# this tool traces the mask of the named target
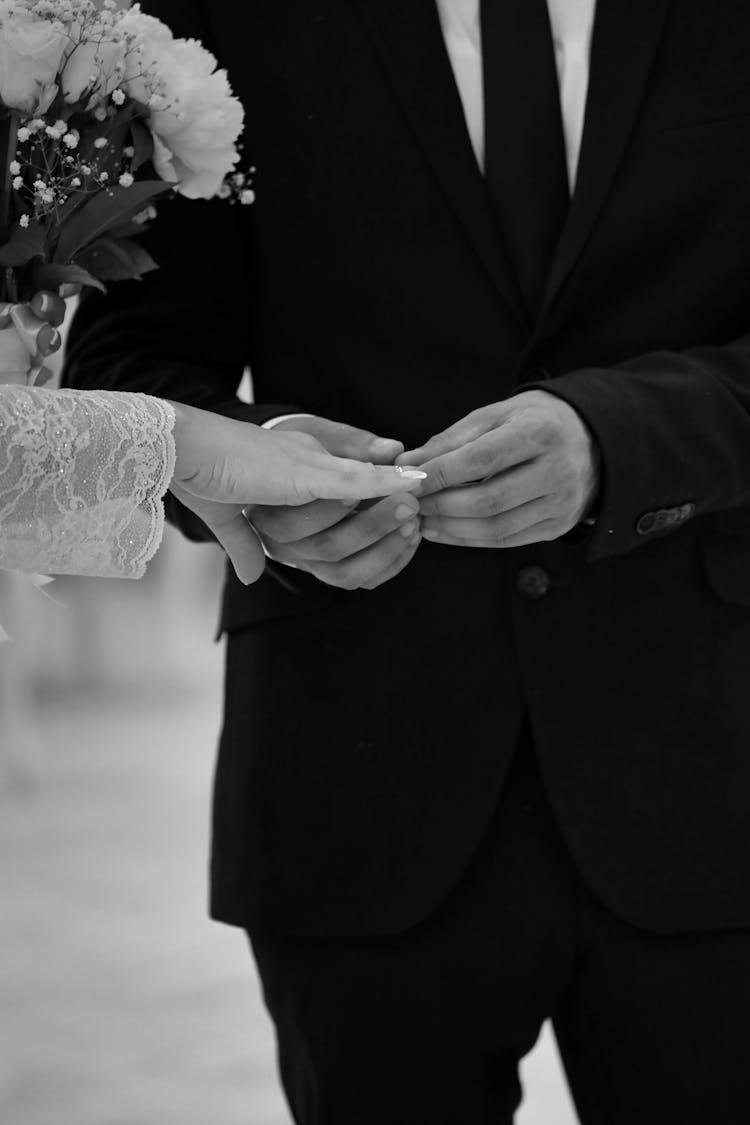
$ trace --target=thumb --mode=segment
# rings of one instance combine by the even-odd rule
[[[290,423],[290,428],[295,428],[311,434],[334,456],[378,464],[391,465],[404,449],[403,443],[394,439],[383,438],[369,431],[346,424],[315,417]]]
[[[244,516],[242,507],[204,499],[193,494],[173,479],[170,489],[175,498],[197,515],[211,531],[230,559],[240,581],[248,585],[258,580],[264,572],[266,557],[259,537]]]
[[[247,586],[255,582],[265,573],[266,556],[258,536],[243,515],[242,510],[238,509],[236,514],[228,520],[219,522],[210,527],[229,558],[240,581]]]

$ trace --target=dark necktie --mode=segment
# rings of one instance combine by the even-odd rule
[[[547,0],[481,0],[481,18],[485,104],[485,172],[500,231],[512,260],[526,307],[532,320],[538,315],[549,267],[569,207],[570,199],[558,80]]]

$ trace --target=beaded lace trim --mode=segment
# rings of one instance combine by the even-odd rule
[[[0,385],[0,568],[54,574],[76,574],[103,577],[140,578],[161,543],[164,524],[163,498],[175,470],[174,411],[170,404],[146,395],[95,391],[54,390]]]

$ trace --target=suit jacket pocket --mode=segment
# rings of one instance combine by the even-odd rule
[[[704,570],[710,586],[715,595],[723,601],[750,610],[750,538],[719,533],[708,535],[700,541],[700,547]]]
[[[750,116],[750,84],[707,92],[699,96],[665,106],[661,106],[650,115],[655,129],[660,132],[693,128]]]

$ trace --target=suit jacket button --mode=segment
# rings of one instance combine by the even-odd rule
[[[650,512],[643,515],[638,519],[635,529],[638,535],[644,536],[652,533],[658,529],[659,521],[659,513],[655,512]]]
[[[516,589],[521,596],[528,600],[539,600],[546,595],[550,587],[550,576],[542,567],[535,565],[523,567],[518,573],[516,579]]]

